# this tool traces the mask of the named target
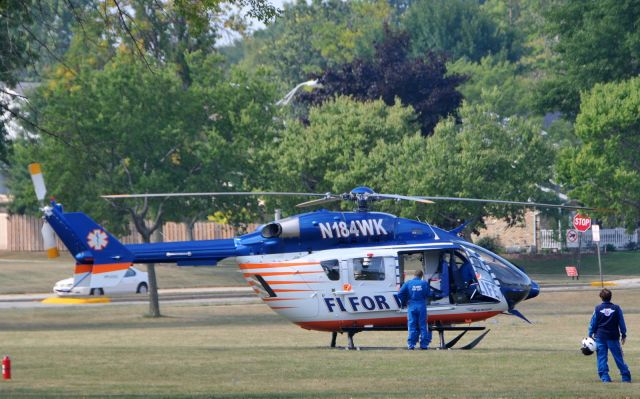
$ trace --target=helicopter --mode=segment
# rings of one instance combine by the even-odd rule
[[[429,329],[439,333],[439,349],[452,349],[468,331],[483,331],[479,336],[459,349],[472,349],[490,332],[483,326],[470,325],[504,313],[530,321],[515,308],[519,302],[537,297],[541,288],[525,272],[504,258],[459,236],[465,224],[448,231],[427,223],[370,210],[369,205],[376,201],[389,200],[431,203],[441,199],[492,202],[576,209],[588,209],[573,206],[510,201],[380,194],[367,187],[357,187],[345,194],[249,192],[128,194],[102,196],[108,199],[183,196],[266,195],[287,195],[319,197],[296,205],[303,208],[341,201],[355,202],[355,211],[334,211],[322,209],[295,215],[261,225],[253,232],[230,239],[134,244],[124,244],[84,213],[64,211],[63,206],[54,200],[42,207],[44,222],[42,232],[46,248],[51,255],[55,251],[57,235],[75,259],[74,285],[100,289],[117,285],[133,263],[171,263],[180,266],[214,266],[223,259],[234,258],[246,282],[263,302],[279,315],[304,329],[331,332],[331,347],[336,347],[337,333],[347,333],[347,349],[356,349],[353,335],[366,331],[390,331],[407,330],[407,317],[397,293],[409,271],[422,270],[433,294],[427,309]],[[43,202],[47,192],[39,163],[29,166],[37,198]],[[458,335],[446,343],[444,334],[454,330]]]

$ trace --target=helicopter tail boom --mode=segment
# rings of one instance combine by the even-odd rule
[[[117,272],[118,276],[107,275],[111,280],[119,281],[121,276],[132,263],[174,263],[180,266],[214,266],[222,259],[238,255],[238,249],[234,239],[209,240],[165,243],[130,244],[124,245],[105,229],[85,214],[79,212],[65,213],[60,205],[52,201],[50,206],[45,208],[45,219],[68,249],[78,264],[78,279],[85,279],[84,274],[88,272],[92,275],[92,285],[96,274]],[[88,269],[87,265],[93,266]]]

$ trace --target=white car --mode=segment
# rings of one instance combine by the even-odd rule
[[[74,278],[68,278],[57,282],[53,288],[53,292],[59,296],[92,295],[118,294],[137,293],[147,294],[148,290],[148,273],[139,270],[133,267],[129,267],[124,276],[118,285],[112,287],[102,288],[91,288],[81,283],[77,286],[73,287]]]

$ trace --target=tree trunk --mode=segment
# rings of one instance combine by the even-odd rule
[[[198,219],[194,218],[190,220],[189,220],[186,225],[186,240],[189,241],[193,241],[194,239],[194,227],[197,220]]]
[[[161,317],[159,302],[158,290],[157,281],[155,270],[155,264],[151,263],[152,264],[146,264],[148,274],[149,290],[149,316],[154,318]],[[151,234],[147,234],[142,236],[145,243],[151,242]],[[161,241],[161,234],[154,234],[154,241],[156,242]]]
[[[155,220],[149,228],[147,222],[147,216],[149,209],[148,198],[144,197],[143,207],[126,208],[130,214],[137,231],[142,237],[144,243],[150,243],[153,237],[155,242],[162,241],[162,207],[163,203],[160,204],[156,212]],[[149,296],[149,317],[161,317],[159,302],[157,280],[155,270],[155,264],[146,264],[149,282],[148,292]]]
[[[155,269],[155,264],[146,264],[147,268],[149,283],[149,316],[154,318],[161,317],[159,302],[158,290]]]

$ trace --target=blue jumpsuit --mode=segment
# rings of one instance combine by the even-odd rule
[[[599,378],[604,382],[610,382],[611,378],[609,374],[608,361],[608,351],[611,351],[616,364],[620,371],[623,382],[631,382],[631,376],[628,366],[624,362],[622,350],[619,337],[626,338],[626,326],[622,310],[619,306],[608,302],[604,302],[596,307],[589,326],[588,333],[589,338],[595,336],[597,356],[597,363]]]
[[[430,294],[429,284],[418,277],[416,277],[404,283],[399,292],[399,298],[404,306],[408,307],[407,315],[408,321],[408,337],[407,344],[409,349],[414,349],[419,337],[420,335],[420,349],[427,349],[431,340],[431,334],[427,327],[426,319],[427,321],[426,300]]]

